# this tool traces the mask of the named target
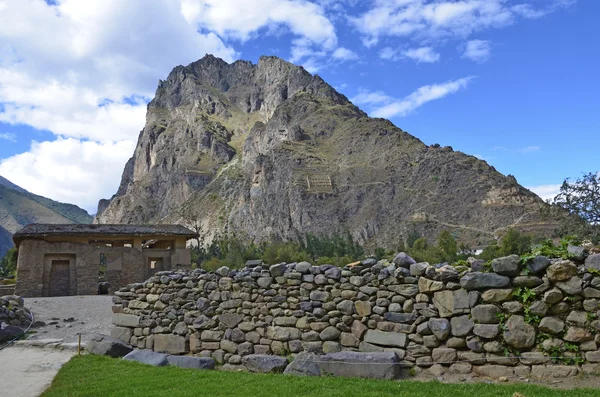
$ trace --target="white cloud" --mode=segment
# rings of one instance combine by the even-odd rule
[[[541,150],[541,147],[539,146],[529,146],[525,147],[518,149],[518,152],[524,154],[530,153],[537,152]]]
[[[561,184],[547,184],[549,185],[530,186],[526,188],[533,192],[546,201],[552,199],[559,194],[560,190]]]
[[[426,103],[441,98],[465,88],[474,77],[470,76],[441,84],[434,84],[421,87],[411,94],[400,100],[391,97],[381,92],[371,92],[363,90],[351,100],[358,105],[366,105],[370,110],[370,114],[374,117],[388,118],[407,115]]]
[[[17,139],[16,134],[12,133],[0,133],[0,140],[4,140],[12,142],[16,142]]]
[[[356,60],[359,58],[358,54],[350,50],[343,47],[339,47],[332,53],[332,57],[335,59],[343,61],[347,61]]]
[[[491,53],[491,45],[490,41],[482,40],[471,40],[466,43],[462,57],[466,58],[479,63],[483,63],[490,59]]]
[[[0,162],[0,175],[19,184],[23,188],[33,193],[52,198],[63,202],[76,203],[91,213],[95,213],[99,197],[111,197],[118,189],[119,179],[114,177],[121,174],[125,164],[125,160],[130,157],[134,149],[134,143],[129,141],[101,143],[89,141],[83,142],[77,139],[69,138],[60,138],[51,142],[33,142],[29,152],[13,156]]]
[[[412,59],[419,63],[434,63],[440,60],[440,54],[434,51],[432,47],[421,47],[419,48],[415,48],[407,50],[402,53],[405,57]]]
[[[304,59],[333,51],[337,44],[335,29],[320,5],[300,0],[263,0],[250,2],[243,0],[85,0],[61,0],[50,6],[43,0],[0,0],[0,121],[15,125],[22,124],[54,133],[58,139],[52,142],[35,143],[28,152],[3,161],[2,172],[18,173],[24,187],[53,198],[71,202],[90,208],[90,202],[114,193],[124,163],[130,157],[139,131],[143,128],[146,103],[154,94],[158,80],[165,78],[175,65],[188,64],[209,53],[231,62],[240,55],[223,40],[247,41],[259,34],[277,34],[284,31],[296,36],[303,48],[313,53],[299,54],[299,58]],[[59,158],[73,158],[67,164],[78,164],[86,178],[79,178],[75,167],[66,168],[73,178],[50,178],[41,167],[50,161],[55,174],[64,165]],[[106,159],[119,166],[92,166],[79,157],[85,155],[89,158]],[[48,182],[36,190],[33,181],[43,176]],[[26,167],[25,160],[35,165]]]
[[[279,0],[264,0],[258,1],[236,0],[181,0],[181,11],[188,22],[196,24],[201,27],[218,33],[221,37],[232,38],[244,41],[248,40],[262,28],[274,25],[284,25],[294,34],[331,50],[336,45],[337,39],[334,26],[326,16],[323,8],[319,5],[305,1]]]
[[[377,43],[381,37],[408,37],[419,41],[450,37],[465,38],[474,32],[492,28],[500,28],[514,23],[518,17],[535,18],[541,13],[546,14],[573,4],[575,0],[556,0],[542,8],[537,8],[528,3],[515,7],[510,7],[505,0],[438,0],[434,1],[424,0],[374,0],[374,7],[358,17],[349,17],[350,21],[363,36],[363,43],[368,47]]]
[[[417,62],[418,63],[433,63],[438,62],[441,56],[432,47],[428,47],[410,48],[405,50],[395,49],[388,47],[384,47],[379,53],[380,58],[393,61],[401,59],[408,58]]]

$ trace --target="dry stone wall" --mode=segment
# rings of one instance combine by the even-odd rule
[[[391,262],[369,258],[356,265],[339,268],[330,265],[314,266],[306,262],[248,267],[238,270],[222,268],[213,273],[200,270],[185,272],[161,272],[143,283],[129,285],[114,294],[112,336],[136,347],[172,354],[211,356],[220,364],[240,365],[245,355],[258,354],[288,356],[303,352],[320,354],[347,351],[396,353],[403,368],[427,369],[433,373],[472,373],[490,376],[570,376],[582,371],[595,371],[600,360],[600,254],[588,256],[584,251],[573,248],[571,260],[536,257],[523,264],[518,255],[495,259],[488,269],[482,261],[472,260],[469,266],[432,265],[417,262],[402,252]]]

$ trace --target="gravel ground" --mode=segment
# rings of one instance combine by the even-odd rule
[[[25,307],[33,311],[34,319],[45,323],[43,327],[34,328],[37,332],[27,339],[39,339],[58,338],[63,339],[66,343],[78,341],[78,333],[82,333],[82,341],[89,341],[92,333],[110,334],[112,313],[111,309],[112,303],[111,296],[103,295],[99,296],[74,296],[39,298],[25,298]]]
[[[63,364],[70,360],[74,353],[71,351],[54,350],[35,348],[24,348],[12,346],[0,351],[0,395],[3,397],[37,397],[50,385],[54,377]]]

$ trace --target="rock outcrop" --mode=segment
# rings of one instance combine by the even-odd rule
[[[132,223],[163,222],[188,224],[197,219],[209,234],[231,230],[247,240],[262,241],[274,238],[291,240],[310,232],[316,234],[349,231],[358,242],[373,246],[394,246],[412,230],[433,238],[444,228],[456,230],[461,240],[476,245],[484,243],[508,226],[542,234],[553,229],[553,222],[541,220],[539,210],[545,204],[539,197],[477,158],[437,145],[428,146],[386,120],[371,118],[318,77],[276,57],[261,57],[257,65],[242,60],[230,64],[209,55],[187,66],[177,66],[159,86],[154,99],[149,103],[145,128],[140,133],[135,153],[125,167],[120,188],[113,198],[100,201],[96,223]]]

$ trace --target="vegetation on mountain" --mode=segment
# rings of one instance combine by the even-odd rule
[[[47,198],[30,193],[7,180],[3,178],[0,181],[0,256],[4,255],[7,250],[13,246],[12,239],[12,234],[29,224],[34,223],[66,224],[81,223],[90,223],[94,220],[86,211],[74,205],[70,204],[60,203]]]

